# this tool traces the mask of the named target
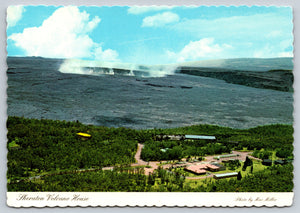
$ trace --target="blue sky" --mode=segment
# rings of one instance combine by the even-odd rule
[[[9,56],[39,56],[53,58],[75,58],[92,60],[146,64],[162,64],[213,59],[238,58],[254,58],[293,57],[293,38],[292,9],[288,7],[249,7],[245,6],[235,7],[208,7],[204,6],[198,7],[86,7],[68,6],[64,7],[40,6],[9,6],[7,13],[7,50]]]

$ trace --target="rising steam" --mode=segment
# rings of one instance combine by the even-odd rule
[[[163,77],[169,75],[173,75],[176,70],[178,65],[142,65],[129,63],[111,62],[89,61],[85,60],[73,59],[66,59],[59,69],[60,72],[65,73],[81,74],[90,75],[126,75],[130,76],[149,77]]]

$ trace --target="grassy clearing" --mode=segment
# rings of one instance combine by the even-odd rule
[[[235,151],[244,152],[252,152],[254,150],[250,150],[246,147],[243,147],[243,149],[237,150]]]
[[[226,170],[215,172],[210,172],[213,174],[219,174],[235,172],[241,172],[242,177],[245,177],[253,175],[262,171],[263,171],[268,168],[268,166],[264,166],[261,162],[256,160],[252,160],[253,164],[253,170],[251,173],[251,166],[248,166],[245,171],[242,170],[243,166],[243,162],[242,165],[240,167],[234,170],[231,170],[226,167]],[[219,180],[217,180],[213,178],[209,178],[205,179],[199,179],[195,180],[187,179],[185,181],[185,185],[190,187],[192,188],[196,188],[201,185],[206,187],[207,184],[212,184]],[[208,175],[196,175],[192,173],[188,172],[185,172],[187,178],[188,177],[204,177]],[[232,179],[236,179],[236,177],[231,177],[233,178],[226,178],[227,180]]]
[[[12,141],[12,142],[8,144],[8,146],[10,149],[13,148],[18,148],[21,146],[19,145],[18,145],[16,140]]]

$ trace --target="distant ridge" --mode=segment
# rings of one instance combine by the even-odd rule
[[[65,73],[92,75],[101,75],[105,74],[118,75],[126,75],[138,77],[163,77],[168,75],[172,75],[176,73],[186,74],[214,78],[226,81],[227,83],[238,84],[257,88],[270,89],[287,92],[293,92],[293,58],[289,57],[283,58],[247,58],[225,59],[208,60],[160,65],[151,65],[114,62],[89,61],[77,59],[50,59],[39,57],[8,57],[8,61],[16,59],[22,63],[15,64],[15,67],[9,66],[8,71],[11,74],[15,74],[12,70],[21,66],[26,66],[31,60],[38,64],[41,63],[45,64],[54,62],[60,72]]]
[[[235,70],[246,71],[259,71],[280,70],[278,69],[285,70],[293,70],[293,58],[291,57],[284,57],[280,58],[246,58],[224,59],[208,60],[198,61],[184,62],[179,64],[179,66],[194,67],[203,67],[222,68]]]
[[[244,71],[228,69],[213,67],[191,67],[183,66],[177,68],[177,73],[192,75],[206,77],[214,78],[226,81],[228,83],[243,85],[256,88],[277,90],[287,92],[293,92],[293,83],[294,79],[292,70],[278,69],[274,69],[266,71]]]
[[[176,68],[177,67],[198,67],[217,68],[221,68],[234,70],[247,71],[258,71],[281,70],[293,70],[293,57],[268,58],[243,58],[221,59],[205,60],[176,63],[168,64],[154,64],[150,65],[140,63],[140,64],[129,63],[113,62],[98,61],[94,61],[75,59],[70,59],[46,58],[38,56],[37,57],[33,56],[23,57],[25,56],[9,56],[6,58],[11,59],[15,58],[18,59],[22,59],[51,60],[64,61],[73,60],[78,64],[82,63],[84,67],[91,67],[91,64],[97,67],[101,67],[125,69],[131,70],[133,68],[137,70],[143,71],[147,71],[152,69],[157,70],[164,70],[168,67]],[[170,70],[167,74],[171,74]]]

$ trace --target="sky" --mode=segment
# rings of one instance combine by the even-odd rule
[[[292,8],[284,7],[241,6],[237,7],[213,6],[187,7],[179,6],[175,7],[159,6],[107,7],[63,6],[59,7],[49,6],[10,6],[7,10],[7,48],[8,56],[38,56],[50,58],[71,58],[112,62],[136,63],[141,64],[166,64],[213,59],[293,57],[293,21]]]

